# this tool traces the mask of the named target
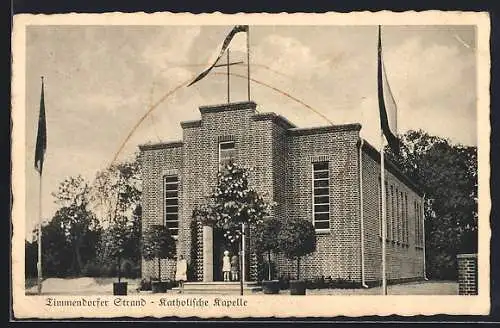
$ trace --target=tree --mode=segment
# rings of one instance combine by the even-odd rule
[[[217,184],[209,198],[209,200],[201,210],[204,214],[200,215],[209,217],[218,227],[224,230],[224,235],[231,243],[241,239],[242,232],[241,225],[256,226],[262,223],[264,218],[270,215],[271,210],[275,203],[264,200],[264,197],[255,190],[249,186],[248,178],[252,169],[243,168],[230,160],[217,174]]]
[[[430,135],[421,131],[409,131],[400,137],[402,141],[402,145],[400,154],[395,154],[388,148],[386,149],[387,157],[399,167],[403,173],[420,186],[425,193],[425,202],[424,206],[426,235],[426,267],[430,277],[452,279],[456,277],[456,255],[460,252],[477,252],[477,246],[477,147],[472,147],[452,144],[446,139]]]
[[[158,278],[161,283],[161,259],[173,259],[175,256],[175,239],[171,235],[170,230],[166,227],[162,225],[152,225],[145,233],[143,239],[142,250],[145,260],[150,261],[158,258]]]
[[[104,263],[108,262],[110,257],[117,260],[119,280],[120,282],[121,266],[121,260],[130,260],[136,263],[140,263],[140,223],[142,212],[142,208],[140,204],[141,195],[140,166],[137,156],[133,161],[128,161],[112,165],[106,169],[97,173],[96,177],[92,186],[91,199],[95,210],[106,227],[102,234],[102,238],[99,249],[99,262]]]
[[[132,230],[130,226],[128,226],[128,219],[125,217],[119,217],[114,220],[112,225],[107,229],[101,240],[101,250],[103,258],[110,259],[115,259],[117,263],[118,282],[121,282],[121,262],[124,257],[126,253],[127,247],[130,242]]]
[[[272,281],[271,264],[271,253],[277,253],[280,251],[280,247],[278,237],[281,227],[281,221],[275,218],[266,218],[261,225],[257,226],[254,236],[255,245],[257,254],[262,254],[266,253],[268,261],[268,279]]]
[[[56,211],[49,227],[60,228],[66,242],[72,250],[71,271],[75,274],[81,274],[86,262],[95,256],[95,239],[100,233],[101,227],[93,212],[88,209],[89,199],[89,188],[88,184],[81,176],[66,178],[60,185],[58,192],[53,194],[56,198],[56,202],[63,206]]]
[[[296,218],[291,218],[285,222],[278,236],[280,248],[288,259],[297,260],[297,280],[300,280],[300,261],[301,257],[314,252],[316,249],[316,235],[314,227],[310,221]]]

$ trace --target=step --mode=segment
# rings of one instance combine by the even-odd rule
[[[239,295],[241,290],[240,283],[238,282],[188,282],[184,284],[183,292],[187,294],[232,294]],[[244,294],[247,294],[261,291],[263,289],[255,282],[246,282],[243,287]],[[177,293],[182,289],[178,287],[172,289],[172,292]]]
[[[207,295],[240,295],[240,289],[185,289],[182,292],[182,294]],[[247,295],[259,292],[262,290],[259,288],[244,288],[243,293],[245,295]],[[175,294],[176,293],[181,293],[181,292],[180,288],[176,287],[177,288],[173,288],[171,292]]]

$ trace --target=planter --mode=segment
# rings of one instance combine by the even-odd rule
[[[306,295],[306,282],[303,280],[291,280],[290,283],[290,295]]]
[[[169,282],[167,281],[155,281],[151,283],[151,287],[152,293],[166,293],[168,289],[169,285]]]
[[[280,288],[280,284],[279,280],[263,280],[262,283],[262,289],[264,294],[279,294]]]
[[[116,282],[114,283],[113,284],[113,295],[127,295],[127,287],[128,283],[126,282]]]

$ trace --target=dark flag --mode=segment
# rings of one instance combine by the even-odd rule
[[[381,128],[386,139],[390,147],[395,153],[399,153],[399,140],[393,132],[397,132],[397,110],[395,102],[387,80],[385,69],[383,65],[382,58],[381,35],[381,30],[379,25],[378,44],[378,63],[377,72],[378,94],[378,99],[380,114],[380,118]]]
[[[227,36],[224,41],[220,52],[217,58],[213,64],[197,76],[188,86],[190,86],[197,82],[206,76],[217,63],[223,55],[229,45],[235,34],[239,33],[240,32],[248,32],[248,25],[236,25],[230,32]]]
[[[44,157],[46,149],[46,138],[47,140],[46,127],[45,109],[44,100],[44,90],[43,77],[42,80],[42,86],[41,93],[40,108],[38,124],[38,130],[36,143],[35,156],[35,160],[34,164],[35,168],[41,176],[43,168]]]

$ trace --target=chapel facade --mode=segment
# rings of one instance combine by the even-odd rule
[[[178,256],[183,255],[188,261],[188,280],[195,281],[223,280],[220,271],[222,253],[227,250],[236,255],[238,249],[227,243],[220,232],[214,229],[210,239],[203,235],[203,226],[192,219],[193,209],[204,202],[216,183],[220,163],[229,159],[240,165],[254,169],[250,177],[250,184],[267,199],[278,203],[271,214],[282,221],[294,217],[312,221],[317,234],[317,251],[301,260],[301,278],[328,277],[346,279],[370,285],[381,281],[382,242],[386,243],[388,281],[424,279],[425,264],[423,205],[423,195],[419,188],[387,160],[385,168],[387,227],[387,239],[383,242],[381,235],[380,153],[360,137],[361,124],[335,125],[300,129],[283,117],[274,113],[258,113],[254,101],[200,107],[201,120],[181,122],[183,137],[181,141],[140,145],[143,186],[143,232],[152,224],[165,224],[176,238]],[[253,251],[252,236],[248,231],[245,280],[256,280],[262,262]],[[295,275],[296,263],[279,255],[275,258],[277,273]],[[155,277],[157,261],[142,261],[142,278]],[[163,279],[172,278],[176,260],[162,260]]]

